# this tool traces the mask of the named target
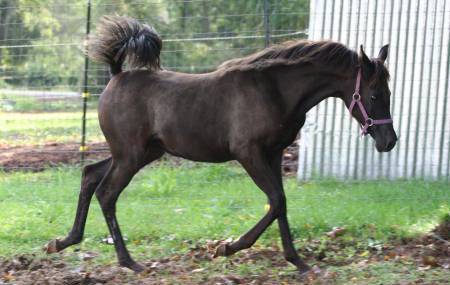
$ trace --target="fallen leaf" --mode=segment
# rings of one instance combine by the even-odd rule
[[[80,253],[79,256],[81,260],[85,261],[90,260],[96,257],[97,255],[96,253],[90,252],[83,252],[85,253]]]
[[[386,254],[392,259],[393,259],[397,257],[397,253],[394,251],[390,251]]]
[[[422,263],[427,266],[437,267],[438,265],[437,259],[436,258],[432,256],[426,255],[427,256],[422,256]]]
[[[329,237],[334,238],[335,238],[339,236],[342,236],[344,233],[345,235],[346,229],[342,227],[336,227],[334,228],[333,229],[333,230],[325,234]]]
[[[367,251],[362,252],[360,255],[361,257],[365,257],[369,256],[370,252],[366,250]]]
[[[338,273],[333,271],[326,271],[323,277],[326,279],[336,279],[338,275]]]
[[[418,271],[426,271],[432,268],[430,267],[432,266],[424,266],[426,267],[419,266],[418,269]]]
[[[155,269],[161,266],[161,263],[159,262],[152,262],[150,266],[151,269]]]
[[[111,245],[115,244],[114,243],[114,241],[112,237],[110,236],[107,237],[102,239],[102,243],[103,243]],[[126,241],[128,241],[128,238],[125,236],[123,236],[123,240]]]
[[[8,272],[4,274],[3,275],[2,277],[5,282],[10,282],[14,280],[15,279],[13,275],[9,272]]]

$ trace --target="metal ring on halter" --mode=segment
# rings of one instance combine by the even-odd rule
[[[369,127],[374,125],[374,122],[372,118],[367,118],[366,121],[367,126],[369,126]]]
[[[362,100],[361,99],[361,95],[360,94],[355,92],[352,96],[353,96],[353,100],[358,101]]]

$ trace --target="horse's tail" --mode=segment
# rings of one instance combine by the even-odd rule
[[[97,29],[96,35],[89,38],[87,50],[87,54],[92,60],[110,65],[110,70],[112,75],[122,72],[122,66],[125,61],[130,68],[146,68],[152,70],[160,69],[160,52],[162,48],[162,41],[154,28],[146,24],[143,24],[136,20],[131,18],[119,16],[104,16]]]

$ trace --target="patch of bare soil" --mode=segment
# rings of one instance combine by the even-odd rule
[[[450,271],[450,251],[448,237],[439,232],[443,228],[448,232],[450,224],[445,222],[434,231],[420,238],[387,245],[359,246],[356,241],[340,236],[328,236],[324,239],[304,241],[307,246],[302,246],[299,252],[314,269],[308,274],[302,277],[283,259],[281,249],[276,245],[264,248],[253,247],[226,259],[213,259],[213,254],[220,241],[208,241],[204,244],[193,245],[183,254],[177,254],[166,258],[154,259],[143,262],[147,269],[142,273],[136,274],[127,269],[112,265],[95,265],[96,253],[80,253],[82,265],[65,262],[58,255],[45,258],[37,258],[33,256],[18,256],[11,260],[0,260],[0,284],[69,284],[73,285],[118,284],[232,284],[335,284],[341,273],[337,268],[352,264],[361,270],[372,264],[389,261],[404,265],[408,265],[419,271],[426,271],[439,268]],[[406,282],[401,284],[447,284],[447,280],[428,282],[420,279],[410,282]],[[243,265],[252,270],[242,271]],[[329,266],[334,266],[334,270],[326,270]],[[349,248],[354,253],[349,255]]]
[[[51,167],[56,167],[64,165],[76,165],[80,163],[81,155],[79,151],[80,144],[76,143],[50,143],[42,145],[34,145],[16,146],[0,145],[0,169],[7,172],[16,171],[24,171],[39,172]],[[283,158],[283,170],[284,174],[295,174],[297,169],[298,159],[298,145],[295,143],[285,150]],[[109,150],[106,143],[90,143],[88,149],[85,153],[85,157],[86,161],[98,161],[109,156]],[[169,159],[179,163],[179,159],[171,157]]]
[[[42,145],[36,145],[14,146],[0,145],[0,169],[1,169],[7,172],[16,171],[25,171],[38,172],[50,167],[55,167],[63,165],[75,165],[80,163],[81,155],[79,151],[80,144],[74,143],[49,143]],[[104,143],[94,143],[89,145],[89,151],[85,152],[86,156],[85,155],[86,160],[92,160],[96,161],[105,158],[110,154],[107,145]]]

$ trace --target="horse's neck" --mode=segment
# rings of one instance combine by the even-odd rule
[[[330,97],[338,97],[344,100],[343,96],[347,93],[351,95],[352,91],[352,81],[350,77],[345,77],[341,74],[330,71],[322,70],[317,70],[307,67],[302,68],[286,68],[285,70],[279,69],[279,73],[274,76],[278,82],[277,83],[280,93],[283,98],[285,108],[285,112],[288,117],[302,117],[311,109],[322,101]]]

